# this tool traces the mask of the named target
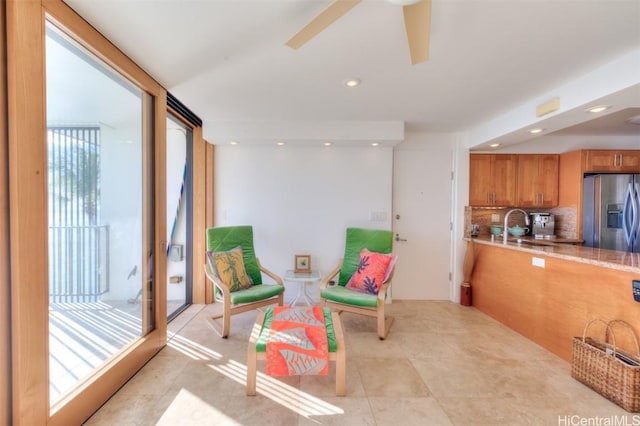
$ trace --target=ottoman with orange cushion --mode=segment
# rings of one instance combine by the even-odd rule
[[[246,395],[251,396],[256,395],[256,386],[257,366],[258,360],[263,360],[267,361],[267,346],[271,335],[270,331],[273,320],[274,312],[274,308],[268,308],[263,312],[259,313],[253,328],[248,347],[247,358],[247,366]],[[332,313],[329,308],[319,308],[324,318],[324,328],[326,332],[326,338],[328,353],[328,361],[335,361],[336,379],[336,396],[346,396],[346,355],[344,337],[339,316],[336,312]],[[284,308],[293,310],[301,308]],[[277,308],[281,313],[283,308]],[[267,366],[267,372],[269,372],[269,366]]]

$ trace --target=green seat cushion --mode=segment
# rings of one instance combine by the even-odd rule
[[[242,247],[244,266],[246,272],[252,280],[254,286],[262,284],[262,275],[259,268],[255,253],[253,242],[253,231],[252,226],[231,226],[227,227],[220,227],[208,228],[206,232],[207,251],[221,252],[231,250],[238,246]]]
[[[377,307],[377,295],[359,292],[351,290],[342,286],[336,285],[328,287],[321,291],[321,297],[328,300],[349,305],[364,307]]]
[[[345,252],[338,282],[339,286],[345,286],[358,267],[361,250],[365,248],[372,252],[383,253],[392,253],[392,231],[388,230],[383,230],[356,228],[347,228],[346,233]]]
[[[284,292],[284,286],[278,285],[261,285],[255,286],[255,285],[246,289],[236,291],[230,293],[230,299],[233,304],[238,304],[254,302],[270,298],[278,295]]]
[[[256,352],[266,352],[267,336],[271,325],[273,314],[273,307],[265,308],[265,318],[260,336],[258,338],[256,344]],[[327,330],[328,348],[329,352],[337,352],[337,343],[330,309],[325,307],[323,311],[325,322],[325,326]]]

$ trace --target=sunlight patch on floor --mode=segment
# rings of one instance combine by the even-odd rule
[[[221,411],[207,402],[203,400],[196,395],[184,389],[180,389],[173,400],[158,419],[157,424],[176,424],[176,420],[184,417],[184,411],[187,406],[190,413],[198,413],[198,417],[202,419],[209,419],[215,422],[215,424],[236,425],[241,425],[232,418],[226,415]]]
[[[170,347],[195,360],[201,360],[205,361],[210,360],[222,360],[223,356],[219,353],[214,351],[207,347],[194,342],[178,335],[177,335],[166,344]]]
[[[344,410],[341,408],[291,386],[263,373],[257,372],[257,392],[277,403],[305,417],[327,415],[333,415],[344,414]],[[247,366],[231,359],[230,361],[222,365],[211,365],[209,367],[244,386],[246,385]]]

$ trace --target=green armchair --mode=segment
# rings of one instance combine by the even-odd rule
[[[222,301],[223,307],[222,314],[208,318],[208,322],[220,336],[224,338],[228,337],[230,329],[230,319],[232,315],[274,304],[283,305],[285,289],[281,278],[272,272],[261,266],[259,260],[256,256],[253,243],[253,228],[250,226],[210,227],[206,231],[207,252],[227,252],[239,246],[242,248],[242,259],[246,273],[254,284],[247,288],[237,289],[224,282],[212,268],[209,261],[204,266],[206,278],[213,284],[214,298]],[[276,285],[263,284],[262,273],[274,280]],[[222,317],[222,327],[218,322]]]
[[[361,249],[367,249],[372,252],[391,254],[392,250],[392,232],[387,230],[377,230],[357,228],[347,228],[346,233],[345,254],[340,263],[320,282],[320,305],[330,307],[339,312],[345,311],[377,318],[377,330],[380,340],[386,339],[394,317],[385,316],[385,301],[393,274],[395,261],[389,265],[390,270],[386,278],[379,288],[377,294],[370,294],[352,290],[347,287],[349,281],[359,267]],[[328,284],[334,280],[339,273],[339,277],[333,286]]]

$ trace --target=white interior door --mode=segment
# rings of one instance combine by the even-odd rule
[[[445,135],[441,140],[431,140],[435,136],[425,136],[425,140],[410,140],[398,145],[394,151],[393,208],[394,251],[398,256],[392,287],[392,299],[411,300],[448,300],[450,292],[450,250],[452,143]]]

